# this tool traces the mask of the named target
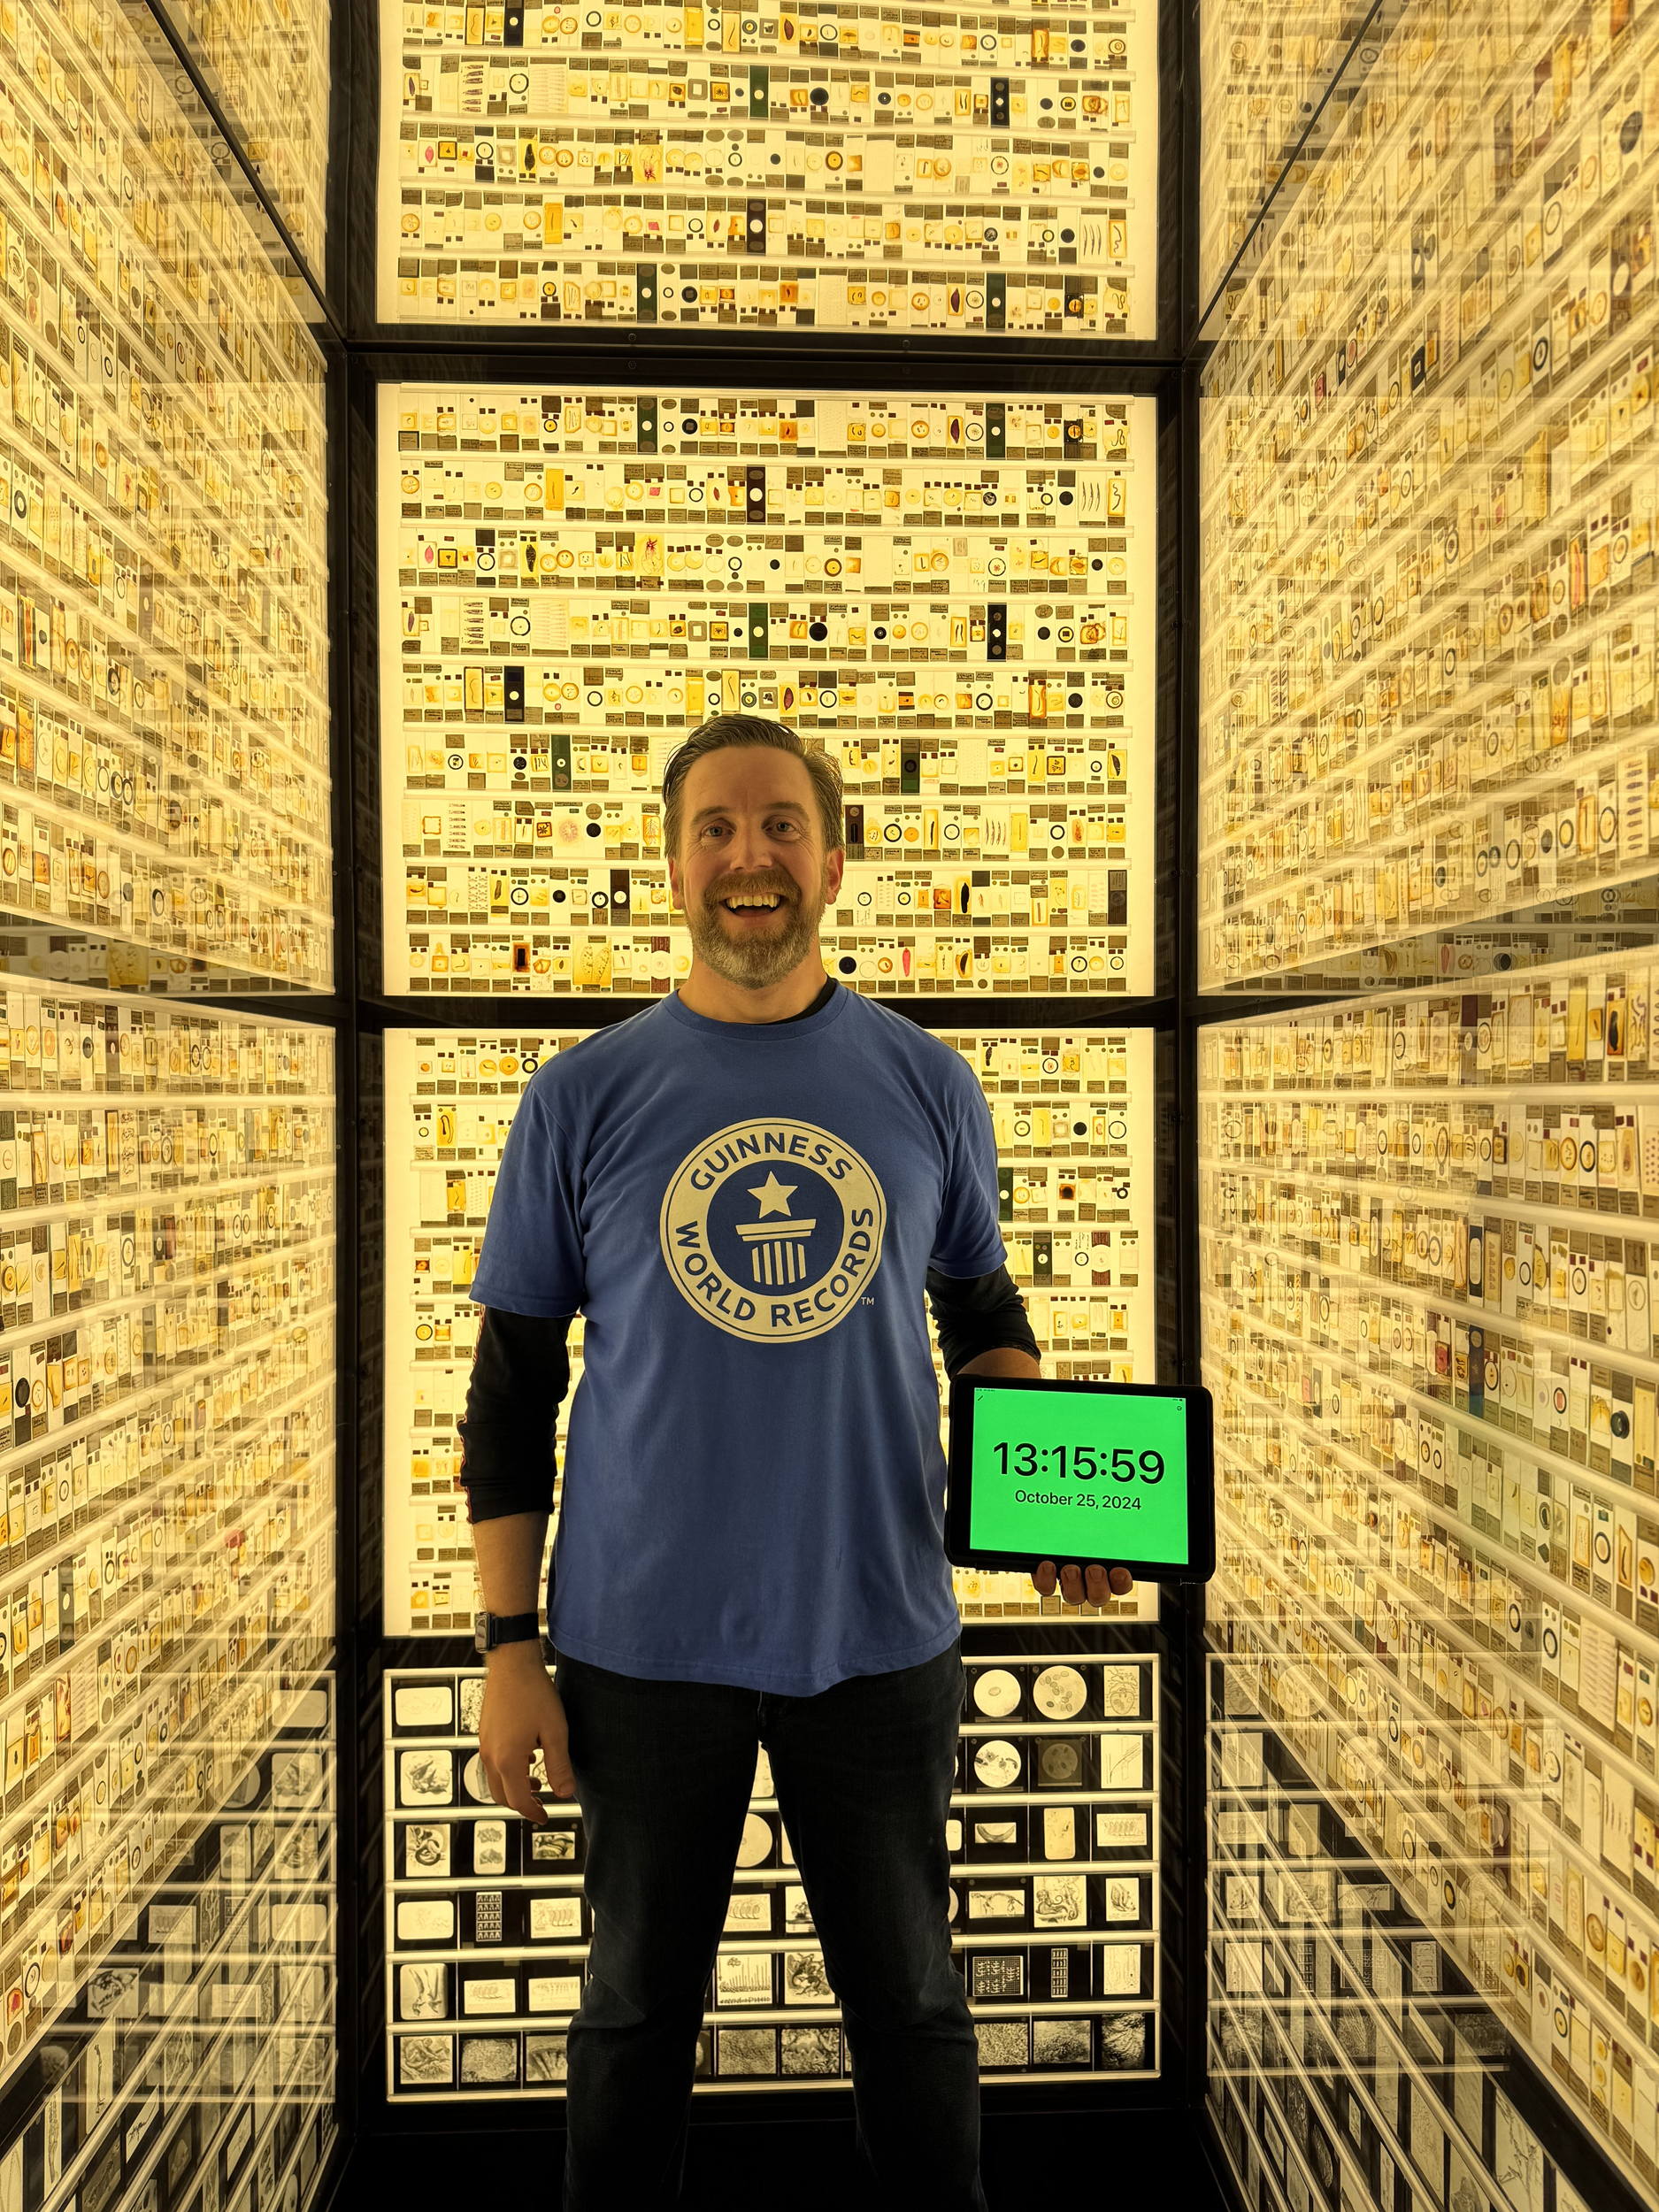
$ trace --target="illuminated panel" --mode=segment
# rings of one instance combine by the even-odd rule
[[[1659,816],[1659,750],[1654,743],[1655,596],[1652,97],[1659,17],[1622,11],[1582,41],[1571,6],[1548,4],[1523,28],[1476,12],[1464,35],[1420,4],[1407,9],[1300,192],[1212,363],[1202,426],[1200,960],[1205,985],[1248,984],[1360,954],[1379,981],[1398,970],[1400,943],[1547,903],[1590,924],[1616,921],[1627,905],[1651,927]]]
[[[309,2191],[333,2132],[334,1922],[334,1074],[331,1032],[85,991],[7,986],[0,1050],[0,1951],[8,2108],[0,2139],[0,2196],[12,2203],[142,2206],[161,2170],[180,2193],[193,2175],[256,2171]]]
[[[1156,336],[1156,16],[1151,5],[1095,5],[1064,19],[1029,1],[1014,10],[952,9],[919,17],[892,4],[842,6],[810,22],[777,10],[749,18],[697,8],[596,12],[557,6],[495,12],[384,3],[382,29],[380,314],[382,322],[710,326],[1148,338]]]
[[[144,980],[151,962],[322,987],[332,979],[321,357],[202,146],[120,14],[35,13],[20,5],[0,26],[0,216],[5,276],[0,300],[0,932],[14,921],[124,941],[92,978],[120,986]]]
[[[671,912],[657,793],[669,754],[709,716],[741,709],[784,718],[840,763],[845,785],[848,869],[822,933],[829,971],[855,988],[888,995],[1129,995],[1153,987],[1155,414],[1152,399],[784,398],[384,386],[381,392],[382,765],[388,990],[641,996],[667,991],[690,967]]]
[[[982,2077],[1046,2080],[1155,2076],[1159,2071],[1159,1662],[1155,1655],[1119,1651],[1033,1659],[1029,1654],[972,1655],[949,1833],[954,1955],[975,2017]],[[549,1824],[536,1830],[492,1803],[476,1749],[482,1672],[393,1670],[385,1681],[388,2095],[396,2100],[564,2094],[568,2028],[585,1982],[592,1914],[581,1893],[586,1839],[573,1804],[549,1798]],[[835,2087],[849,2074],[838,2011],[762,1749],[695,2058],[697,2090]]]
[[[385,1609],[388,1634],[468,1632],[479,1604],[454,1420],[464,1409],[479,1314],[470,1294],[502,1150],[523,1085],[545,1057],[580,1044],[584,1032],[505,1036],[388,1031],[385,1037],[388,1166]],[[1127,1380],[1151,1380],[1155,1363],[1152,1163],[1152,1034],[1101,1029],[1075,1033],[978,1032],[944,1036],[979,1076],[995,1120],[1002,1238],[1049,1374]],[[1156,1588],[1147,1585],[1098,1609],[1040,1600],[1025,1575],[956,1571],[957,1598],[964,1617],[1156,1617]],[[561,1469],[569,1404],[580,1372],[580,1318],[571,1328],[572,1388],[561,1410],[556,1447]]]
[[[1272,1927],[1334,1928],[1379,2015],[1379,2049],[1403,2041],[1431,2076],[1463,2039],[1455,2129],[1436,2090],[1413,2085],[1405,2137],[1397,2071],[1366,2120],[1435,2173],[1443,2135],[1479,2168],[1480,2069],[1513,2044],[1556,2089],[1600,2150],[1651,2196],[1659,2068],[1656,1719],[1659,1699],[1659,1360],[1650,1316],[1659,1285],[1659,1057],[1654,1049],[1655,954],[1609,955],[1589,937],[1578,959],[1474,990],[1409,991],[1279,1019],[1219,1023],[1201,1031],[1200,1181],[1204,1377],[1217,1406],[1218,1573],[1209,1592],[1210,1636],[1229,1656],[1215,1697],[1229,1855],[1211,1954],[1212,2032],[1235,2078],[1241,2024],[1310,1978],[1322,2001],[1337,1993],[1312,1955],[1286,1983],[1281,1935],[1253,1924],[1258,1870]],[[1361,1943],[1369,1916],[1386,1930],[1364,1970]]]

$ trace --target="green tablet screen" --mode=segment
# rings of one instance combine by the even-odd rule
[[[1189,1553],[1187,1414],[1182,1397],[1005,1389],[980,1386],[974,1395],[970,1540],[975,1551],[1028,1553],[1064,1560],[1118,1558],[1172,1566],[1187,1563]]]

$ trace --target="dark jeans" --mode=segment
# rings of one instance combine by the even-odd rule
[[[877,2190],[910,2207],[981,2212],[977,2044],[962,1981],[950,1963],[946,1826],[964,1686],[959,1646],[933,1660],[897,1672],[848,1679],[813,1697],[786,1697],[712,1685],[639,1680],[560,1655],[557,1669],[586,1832],[586,1892],[595,1916],[588,1980],[569,2037],[566,2212],[674,2202],[680,2190],[699,2024],[726,1914],[760,1743],[764,1746],[851,2052],[858,2147]]]

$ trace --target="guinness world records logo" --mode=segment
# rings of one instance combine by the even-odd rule
[[[868,1289],[879,1264],[885,1225],[885,1195],[865,1161],[828,1130],[793,1119],[754,1118],[733,1124],[712,1134],[686,1156],[669,1180],[658,1222],[663,1256],[677,1288],[699,1314],[724,1332],[759,1344],[807,1341],[834,1328]]]

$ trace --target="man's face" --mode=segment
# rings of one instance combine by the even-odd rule
[[[683,908],[697,957],[716,974],[743,987],[760,990],[782,980],[815,951],[818,922],[827,902],[840,889],[845,855],[840,849],[826,852],[812,779],[798,757],[767,748],[732,748],[710,754],[693,764],[683,788],[679,854],[668,862],[675,902]]]

